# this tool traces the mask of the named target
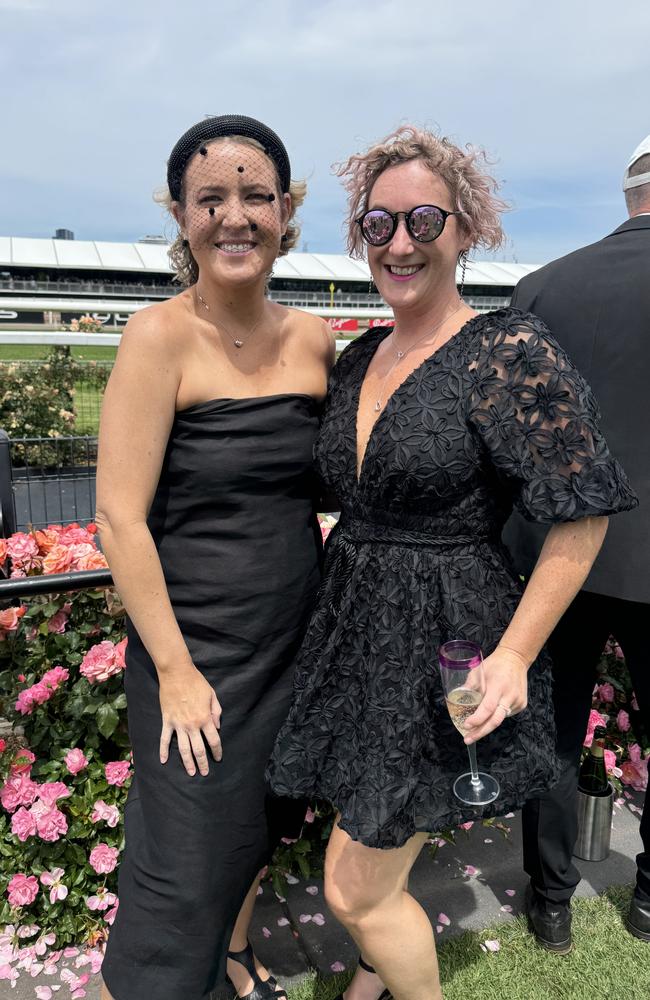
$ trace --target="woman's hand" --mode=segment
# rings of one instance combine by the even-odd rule
[[[527,704],[527,673],[528,665],[521,654],[502,646],[497,646],[493,653],[485,658],[483,665],[486,687],[484,698],[475,713],[466,720],[465,725],[468,731],[465,737],[465,743],[470,744],[480,739],[502,724],[504,719],[523,710]]]
[[[222,751],[219,733],[221,706],[213,689],[198,669],[192,664],[160,678],[160,699],[163,721],[160,744],[160,762],[167,763],[172,735],[176,732],[179,751],[187,773],[192,776],[196,773],[197,764],[201,775],[207,775],[209,770],[205,743],[209,746],[215,761],[221,761]]]

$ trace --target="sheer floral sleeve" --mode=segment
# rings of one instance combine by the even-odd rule
[[[577,520],[589,516],[603,516],[634,508],[639,503],[620,464],[611,455],[599,427],[599,410],[590,388],[539,318],[512,309],[498,311],[482,329],[481,343],[470,365],[471,388],[467,418],[481,440],[498,475],[509,481],[515,507],[530,521],[548,523]]]

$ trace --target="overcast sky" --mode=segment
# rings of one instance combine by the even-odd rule
[[[71,228],[79,239],[134,240],[148,233],[170,232],[151,193],[164,179],[166,158],[180,133],[206,114],[240,113],[260,118],[280,133],[289,151],[294,176],[307,178],[310,192],[302,213],[304,250],[340,253],[344,195],[329,166],[406,122],[435,127],[458,142],[484,146],[495,161],[493,168],[513,209],[504,220],[509,242],[496,258],[538,264],[600,237],[625,220],[621,175],[633,149],[650,130],[650,3],[644,0],[613,4],[608,0],[483,0],[389,0],[231,0],[112,0],[0,0],[0,235],[53,236],[55,227]]]

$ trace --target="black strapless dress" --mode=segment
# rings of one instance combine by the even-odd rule
[[[126,846],[119,873],[119,910],[110,934],[103,971],[108,988],[116,1000],[200,1000],[223,975],[225,955],[238,910],[258,871],[269,859],[274,844],[287,830],[279,824],[291,815],[291,803],[276,803],[268,797],[263,772],[278,730],[290,707],[293,664],[319,584],[320,538],[313,502],[312,460],[319,415],[319,404],[308,395],[288,394],[256,398],[212,400],[188,408],[176,414],[148,522],[161,561],[174,612],[194,662],[213,686],[221,702],[223,759],[218,765],[211,758],[209,776],[187,776],[174,738],[168,763],[162,767],[158,757],[161,723],[158,682],[153,663],[130,622],[125,679],[135,774],[125,811]]]

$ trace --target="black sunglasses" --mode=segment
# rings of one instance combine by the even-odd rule
[[[404,218],[405,224],[410,235],[419,242],[426,243],[434,241],[443,231],[448,216],[464,214],[460,211],[448,211],[434,205],[420,205],[406,212],[391,213],[384,209],[375,209],[367,211],[356,220],[365,241],[372,246],[381,246],[387,244],[394,236],[400,217]]]

